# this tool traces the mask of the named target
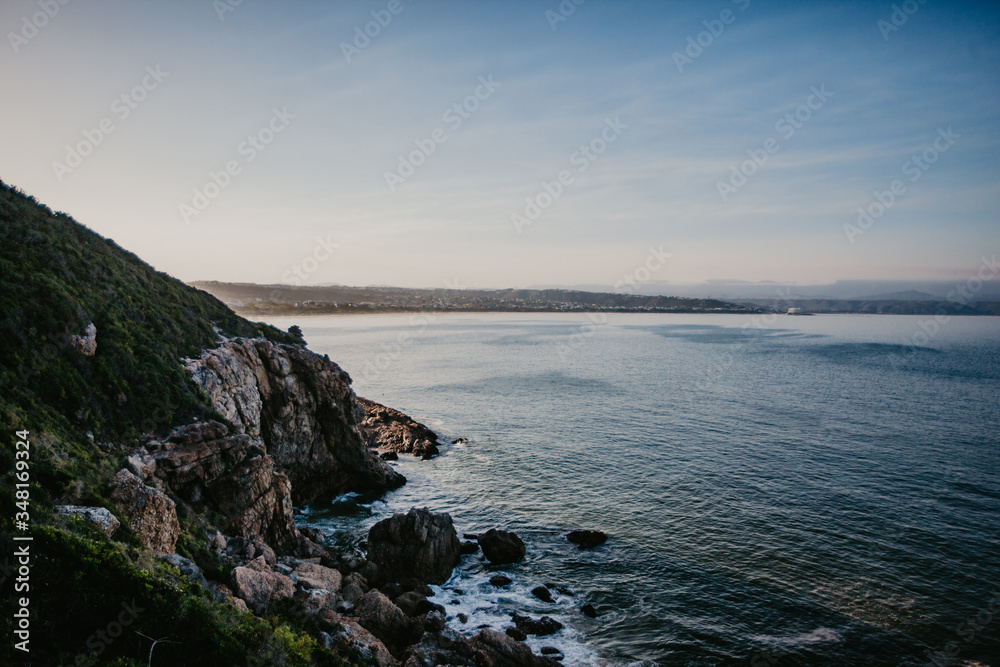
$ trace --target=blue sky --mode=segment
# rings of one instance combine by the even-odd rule
[[[673,282],[732,279],[811,283],[845,279],[964,279],[1000,244],[1000,13],[991,3],[873,2],[566,2],[558,23],[559,2],[440,2],[412,0],[366,2],[270,2],[246,0],[220,15],[220,2],[16,1],[0,6],[0,84],[5,92],[0,127],[0,176],[184,280],[495,287],[541,285],[609,285],[645,263],[653,246],[672,255],[649,279]],[[880,213],[864,230],[857,227],[859,206]],[[344,50],[366,26],[374,36],[346,56]],[[223,171],[236,164],[224,187],[214,191],[210,174]],[[892,202],[880,212],[877,197],[899,180]],[[71,168],[67,150],[81,145],[85,155]],[[915,168],[911,158],[925,154],[935,162]],[[399,172],[400,156],[420,166]]]

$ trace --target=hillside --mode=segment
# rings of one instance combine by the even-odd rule
[[[4,596],[2,664],[147,666],[155,640],[156,665],[348,665],[337,649],[319,646],[317,626],[291,597],[247,611],[240,582],[285,581],[269,569],[275,558],[311,557],[332,564],[337,557],[299,533],[292,520],[292,503],[355,489],[386,489],[405,482],[370,450],[356,429],[361,416],[347,374],[328,359],[307,351],[301,338],[240,318],[215,298],[157,271],[122,248],[10,186],[0,183],[0,428],[0,477],[3,481],[0,577],[11,587],[15,570],[9,555],[29,550],[29,574],[18,573],[16,597]],[[255,554],[271,554],[250,570]],[[30,653],[14,648],[15,640],[23,640]]]

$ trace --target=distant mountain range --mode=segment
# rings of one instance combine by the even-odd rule
[[[669,294],[679,296],[732,300],[789,298],[794,299],[853,300],[859,299],[883,301],[946,301],[965,281],[891,281],[869,280],[841,280],[831,283],[806,285],[765,281],[760,283],[734,280],[713,280],[695,284],[686,284],[652,281],[635,286],[634,291],[638,294]],[[1000,301],[1000,281],[985,281],[973,297],[973,301]],[[572,286],[568,289],[593,290],[606,289],[606,286],[584,284]]]

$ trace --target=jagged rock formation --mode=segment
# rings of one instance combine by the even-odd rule
[[[112,481],[112,492],[110,499],[123,513],[129,526],[150,550],[155,554],[174,553],[176,541],[180,532],[175,503],[163,492],[145,485],[141,480],[132,473],[124,469],[119,471]]]
[[[278,470],[260,442],[245,434],[230,435],[227,425],[214,421],[188,425],[174,429],[163,441],[153,440],[130,457],[130,464],[134,472],[156,481],[161,488],[192,504],[204,503],[221,513],[227,520],[219,527],[229,534],[244,536],[259,534],[268,543],[282,550],[292,549],[298,543],[299,535],[294,525],[290,482],[287,476]]]
[[[422,458],[429,458],[438,454],[438,436],[427,427],[399,411],[358,396],[357,401],[364,411],[365,416],[359,427],[369,446],[385,452],[398,452],[411,453]]]
[[[273,461],[289,478],[295,503],[306,503],[320,496],[358,490],[395,488],[405,483],[405,479],[367,447],[357,427],[362,414],[350,385],[350,376],[328,359],[299,346],[273,343],[264,339],[250,339],[240,341],[226,340],[220,347],[204,351],[199,359],[188,361],[187,367],[193,379],[207,394],[214,408],[235,426],[236,431],[260,442]]]
[[[73,335],[69,336],[70,345],[74,347],[79,353],[85,356],[92,356],[96,353],[97,347],[97,343],[96,339],[97,333],[97,328],[92,322],[88,322],[84,335]]]

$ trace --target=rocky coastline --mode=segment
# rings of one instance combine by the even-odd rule
[[[388,491],[406,482],[387,460],[404,453],[424,459],[438,455],[440,443],[436,433],[400,412],[353,394],[350,376],[328,358],[298,345],[258,339],[222,339],[220,345],[184,362],[188,372],[207,397],[219,418],[182,425],[132,450],[111,483],[113,507],[146,548],[216,600],[264,618],[276,605],[314,630],[318,643],[349,659],[392,666],[475,665],[481,667],[551,666],[560,664],[561,652],[548,646],[537,656],[523,639],[556,633],[563,625],[547,616],[537,619],[515,614],[505,632],[480,626],[471,637],[447,625],[445,607],[434,600],[431,585],[445,583],[462,558],[481,557],[494,564],[517,562],[525,557],[525,545],[517,535],[497,529],[461,540],[450,516],[419,507],[386,519],[372,526],[362,552],[336,549],[318,529],[296,527],[293,508],[350,491]],[[229,574],[224,581],[210,580],[193,561],[178,554],[179,516],[207,517],[202,528],[204,546]],[[63,507],[61,513],[77,515],[113,535],[118,523],[105,508]],[[549,592],[541,585],[533,593],[543,601]],[[510,579],[497,575],[494,586],[508,586]]]

